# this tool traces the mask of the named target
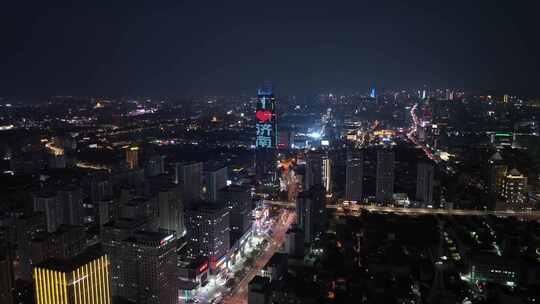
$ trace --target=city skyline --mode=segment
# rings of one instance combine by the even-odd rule
[[[0,304],[447,304],[539,303],[540,279],[540,27],[536,24],[540,3],[498,3],[486,0],[438,2],[421,0],[412,3],[388,0],[365,2],[294,1],[252,2],[242,0],[219,3],[168,0],[99,1],[9,2],[0,13],[0,30],[3,40],[0,59]]]

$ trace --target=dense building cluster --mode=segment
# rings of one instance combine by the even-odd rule
[[[481,96],[453,90],[390,91],[348,95],[322,94],[304,103],[294,98],[276,97],[270,85],[264,85],[255,97],[204,97],[182,100],[123,99],[55,97],[49,103],[13,101],[1,122],[11,126],[0,131],[0,147],[3,151],[1,208],[0,296],[2,303],[251,303],[451,303],[502,301],[532,301],[539,261],[537,235],[540,161],[538,154],[537,104],[514,97]]]

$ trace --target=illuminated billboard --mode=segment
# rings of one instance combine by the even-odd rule
[[[277,125],[275,109],[275,98],[271,89],[267,88],[263,88],[258,90],[258,96],[256,110],[256,141],[255,145],[257,149],[275,149],[277,144]]]

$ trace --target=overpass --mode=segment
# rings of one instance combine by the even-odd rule
[[[327,205],[327,209],[335,210],[337,215],[346,215],[359,216],[362,210],[371,212],[388,213],[392,213],[406,215],[442,215],[465,216],[484,216],[489,215],[505,217],[515,217],[533,220],[540,220],[540,211],[517,211],[503,210],[499,211],[481,210],[451,209],[429,208],[411,208],[368,205],[354,205],[346,206],[335,204],[331,205]],[[294,202],[280,201],[264,200],[264,203],[269,205],[290,208],[295,208],[296,204]]]
[[[451,209],[429,208],[414,208],[392,207],[385,206],[363,205],[354,205],[345,207],[340,205],[327,205],[327,209],[335,209],[340,214],[348,214],[358,216],[363,209],[370,212],[391,213],[407,215],[443,215],[466,216],[484,216],[489,215],[505,217],[515,217],[536,220],[540,219],[540,212],[536,211],[517,211],[503,210],[499,211],[481,210]]]

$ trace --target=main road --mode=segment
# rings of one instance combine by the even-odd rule
[[[418,146],[423,150],[427,157],[435,162],[439,162],[441,160],[435,155],[434,155],[430,148],[429,148],[425,145],[419,142],[416,137],[415,138],[417,132],[420,125],[420,121],[417,115],[416,116],[416,112],[418,105],[419,104],[415,104],[411,109],[410,112],[412,123],[410,130],[407,134],[408,139],[414,144]]]
[[[392,207],[383,206],[363,205],[353,205],[348,207],[344,207],[340,205],[327,205],[327,209],[336,209],[339,216],[340,215],[345,215],[348,211],[350,215],[359,215],[361,210],[365,210],[371,212],[393,213],[400,214],[418,215],[429,214],[433,214],[461,216],[481,216],[490,215],[506,217],[516,217],[534,220],[540,219],[540,212],[536,211],[522,211],[524,212],[505,210],[498,211],[478,210],[454,209],[424,208],[414,208]]]
[[[295,214],[291,211],[285,209],[282,217],[278,220],[275,227],[269,243],[263,253],[255,262],[244,277],[233,290],[230,295],[223,300],[223,303],[232,304],[248,304],[248,287],[249,283],[256,275],[260,274],[261,270],[268,262],[271,258],[279,249],[284,242],[286,233],[289,228],[295,219]]]
[[[403,214],[417,215],[426,214],[452,215],[459,216],[467,215],[472,216],[481,216],[490,215],[507,217],[509,216],[523,218],[534,219],[532,220],[540,219],[540,211],[522,211],[500,210],[499,211],[483,210],[453,209],[427,208],[410,208],[386,206],[355,204],[347,206],[339,204],[333,204],[331,205],[326,205],[326,209],[334,209],[337,211],[337,215],[359,215],[361,210],[372,212],[377,212]],[[282,207],[291,208],[295,208],[295,203],[283,201],[278,201],[264,200],[266,204]]]

